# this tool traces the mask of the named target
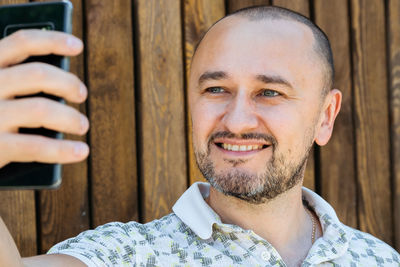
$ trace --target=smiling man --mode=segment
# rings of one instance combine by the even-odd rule
[[[302,186],[307,158],[313,143],[325,145],[331,136],[335,119],[341,105],[341,92],[332,88],[333,72],[332,56],[328,40],[322,31],[305,17],[278,7],[257,7],[239,11],[217,22],[207,33],[198,46],[192,62],[189,93],[190,106],[193,123],[193,142],[198,165],[209,183],[196,183],[185,192],[173,207],[173,213],[150,223],[109,223],[53,246],[48,255],[22,259],[26,266],[167,266],[400,266],[400,256],[394,249],[370,235],[343,225],[338,219],[332,207],[316,194]],[[7,254],[4,241],[0,250],[8,257],[19,254],[14,250]],[[4,230],[2,235],[9,240]]]
[[[262,11],[249,10],[230,17],[214,26],[201,43],[193,61],[190,83],[190,103],[193,120],[194,146],[200,169],[205,176],[218,191],[258,204],[268,199],[272,199],[301,182],[308,153],[314,141],[322,145],[326,143],[330,136],[335,118],[340,106],[341,96],[338,90],[327,91],[332,83],[331,56],[329,50],[326,57],[316,52],[320,44],[315,44],[313,33],[308,27],[292,20],[272,19],[264,19]],[[326,43],[324,49],[329,49]]]

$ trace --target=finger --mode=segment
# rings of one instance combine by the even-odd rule
[[[40,97],[34,97],[15,100],[0,101],[0,117],[2,118],[2,122],[0,126],[0,132],[11,132],[21,127],[28,128],[37,128],[42,127],[56,131],[67,133],[82,135],[86,133],[89,127],[89,120],[75,109],[69,106],[56,101]]]
[[[72,35],[60,32],[54,31],[30,30],[20,30],[4,38],[0,42],[0,68],[7,66],[16,64],[21,62],[30,56],[39,55],[55,54],[59,55],[72,56],[79,54],[83,50],[83,45],[82,41]]]
[[[43,63],[27,63],[0,70],[0,99],[9,99],[17,96],[35,94],[41,92],[61,97],[71,102],[80,103],[86,99],[87,95],[87,89],[83,83],[74,75],[70,73],[51,65]]]
[[[36,135],[18,134],[2,133],[4,134],[0,134],[0,151],[7,153],[2,153],[0,161],[0,167],[10,162],[29,162],[58,163],[68,163],[77,162],[85,159],[89,153],[89,148],[87,144],[78,141],[62,140],[54,139]]]

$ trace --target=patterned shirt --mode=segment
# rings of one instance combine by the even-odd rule
[[[112,222],[84,232],[75,237],[62,242],[54,246],[48,253],[53,254],[57,253],[66,254],[76,257],[89,266],[135,266],[139,267],[166,266],[261,266],[287,266],[274,247],[267,241],[250,230],[246,230],[234,225],[222,223],[219,217],[204,200],[209,194],[209,184],[203,183],[195,183],[183,194],[173,207],[174,212],[162,218],[145,224],[134,222],[124,223]],[[315,241],[302,265],[306,267],[311,266],[348,266],[352,267],[361,266],[400,266],[400,255],[390,246],[370,235],[344,225],[339,221],[332,207],[317,194],[303,187],[302,193],[304,198],[316,213],[322,226],[323,235]]]

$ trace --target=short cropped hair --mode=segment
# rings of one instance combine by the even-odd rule
[[[308,18],[300,14],[282,7],[270,6],[254,6],[238,10],[217,21],[214,25],[223,19],[232,16],[238,16],[243,17],[251,21],[270,20],[285,20],[298,22],[308,27],[312,31],[314,38],[313,50],[317,53],[323,65],[323,70],[324,81],[322,91],[322,95],[324,96],[333,88],[334,74],[334,67],[332,51],[328,38],[324,32],[314,23]],[[202,38],[197,46],[200,44],[203,38]],[[196,46],[195,53],[197,48]]]

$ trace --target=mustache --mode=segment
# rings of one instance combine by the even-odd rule
[[[275,148],[277,144],[277,141],[275,137],[271,135],[262,133],[246,133],[240,134],[238,135],[228,131],[220,131],[212,134],[209,139],[209,145],[214,142],[215,139],[220,138],[230,138],[248,140],[248,139],[257,140],[263,140],[267,142],[272,144],[273,148]]]

